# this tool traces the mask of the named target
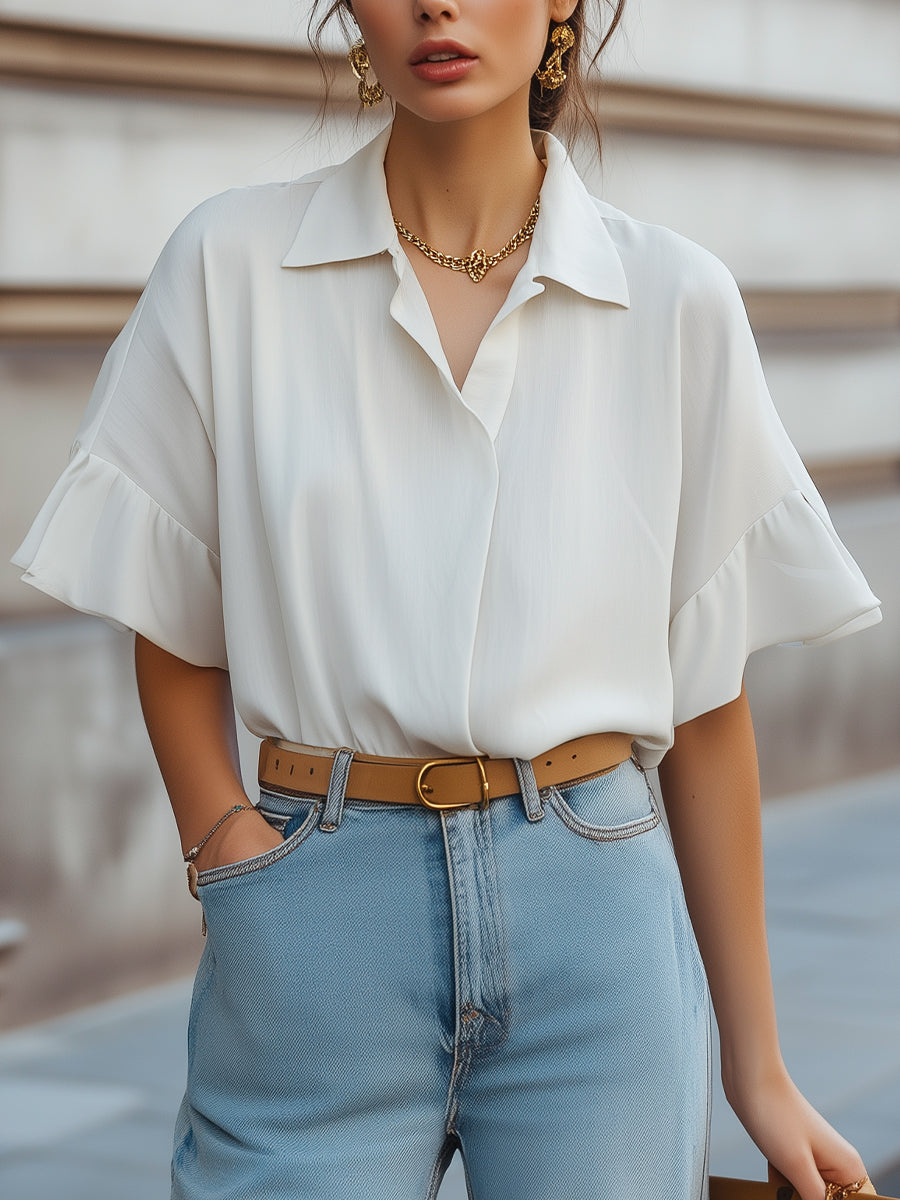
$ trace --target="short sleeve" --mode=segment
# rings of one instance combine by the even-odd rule
[[[105,618],[117,627],[131,628],[168,651],[196,665],[226,667],[218,543],[217,486],[209,328],[205,297],[201,221],[196,212],[181,225],[166,245],[133,314],[108,353],[64,470],[12,561],[25,569],[24,581],[79,610]]]
[[[831,640],[880,621],[879,603],[836,533],[823,502],[784,429],[767,390],[757,350],[737,285],[722,263],[705,253],[681,311],[682,482],[671,590],[669,650],[674,689],[674,725],[678,725],[738,697],[748,654],[765,646],[787,643],[815,644]]]

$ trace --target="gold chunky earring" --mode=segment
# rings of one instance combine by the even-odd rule
[[[383,100],[385,94],[382,86],[377,80],[371,85],[366,83],[366,76],[371,66],[365,42],[361,38],[351,46],[348,53],[348,59],[352,72],[358,81],[358,93],[361,103],[366,107],[372,107]]]
[[[565,83],[567,77],[561,66],[563,54],[575,45],[575,35],[572,29],[566,22],[557,26],[553,31],[551,39],[554,48],[543,67],[535,73],[535,77],[540,85],[542,91],[546,88],[553,90]]]

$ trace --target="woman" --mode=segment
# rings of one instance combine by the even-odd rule
[[[174,1198],[432,1197],[456,1147],[477,1200],[701,1197],[708,1169],[708,981],[720,1029],[725,1093],[763,1155],[810,1200],[867,1187],[861,1158],[799,1095],[779,1056],[764,928],[757,764],[741,673],[748,651],[773,642],[826,640],[878,620],[878,604],[840,542],[770,403],[736,285],[717,259],[672,233],[633,220],[589,196],[558,142],[545,132],[578,79],[588,7],[580,0],[354,0],[352,16],[364,41],[350,52],[365,104],[392,98],[394,123],[348,162],[291,184],[239,190],[205,203],[175,233],[106,364],[68,467],[18,556],[30,583],[137,631],[136,666],[143,708],[208,928],[189,1021],[189,1081],[174,1137]],[[246,725],[262,738],[260,807],[250,806],[238,773],[231,694]],[[659,762],[674,853],[642,773]],[[334,3],[324,16],[351,20],[350,4]]]

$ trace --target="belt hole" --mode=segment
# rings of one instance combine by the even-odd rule
[[[552,765],[552,760],[546,760],[545,765],[548,767]]]
[[[573,753],[571,757],[574,761],[577,757],[577,754]]]
[[[310,766],[309,771],[309,775],[311,776],[314,774],[315,768]]]
[[[292,775],[294,771],[294,764],[292,763],[290,767],[289,775]]]
[[[275,764],[275,769],[278,770],[279,768],[280,759],[276,757]]]

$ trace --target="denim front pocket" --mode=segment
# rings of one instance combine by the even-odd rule
[[[199,872],[197,879],[198,888],[229,879],[266,870],[296,850],[316,828],[323,803],[319,797],[287,798],[264,792],[256,809],[263,817],[286,837],[283,843],[261,854]]]
[[[598,841],[613,841],[634,837],[651,830],[661,823],[651,789],[642,770],[631,759],[613,770],[569,786],[554,786],[549,789],[548,802],[566,826],[581,837]]]

